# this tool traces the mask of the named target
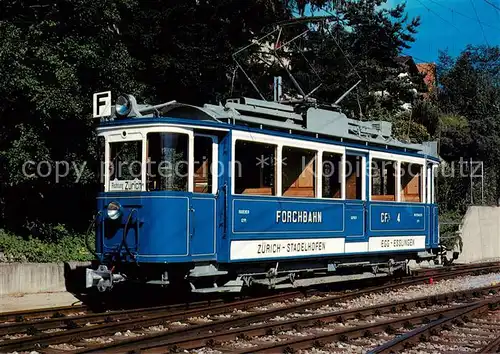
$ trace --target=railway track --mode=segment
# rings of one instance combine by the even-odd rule
[[[124,331],[136,328],[161,325],[166,322],[177,321],[194,316],[201,316],[220,315],[236,309],[242,309],[252,306],[261,306],[278,301],[284,301],[298,297],[303,297],[305,293],[298,291],[283,293],[257,298],[212,305],[208,305],[182,310],[174,310],[169,306],[164,307],[111,312],[100,314],[87,314],[64,319],[49,319],[27,323],[4,324],[0,329],[11,334],[16,333],[23,333],[17,338],[0,341],[0,353],[6,352],[38,349],[51,345],[70,342],[84,338],[89,338],[113,334],[120,331]],[[49,329],[59,329],[56,333]],[[47,331],[40,333],[41,329]],[[25,332],[25,326],[29,326]]]
[[[217,351],[239,353],[292,353],[298,350],[307,350],[313,348],[325,348],[328,343],[335,341],[347,342],[351,339],[359,339],[373,338],[378,332],[386,336],[397,331],[399,327],[409,329],[424,323],[431,323],[423,327],[430,330],[435,323],[443,324],[447,321],[484,312],[493,304],[500,303],[500,296],[494,296],[491,292],[500,290],[500,285],[469,291],[448,293],[437,296],[425,297],[363,308],[353,309],[347,309],[281,321],[272,321],[259,325],[251,325],[217,333],[186,337],[158,343],[151,342],[139,345],[142,353],[152,353],[167,352],[177,349],[196,349],[208,346]],[[394,348],[398,354],[400,349],[405,348],[404,341],[398,337],[391,346],[375,349],[372,353],[382,353],[387,348]],[[272,344],[266,344],[268,336],[275,337]],[[239,348],[242,340],[247,342],[248,348]],[[480,297],[484,299],[471,301],[470,297]],[[446,303],[451,299],[455,299],[455,303],[451,305]],[[401,337],[411,336],[417,330]],[[416,340],[420,340],[420,336],[415,336]],[[341,346],[337,349],[345,349]],[[240,339],[239,343],[234,340]]]
[[[413,275],[420,276],[430,276],[440,274],[444,271],[448,272],[457,271],[468,271],[472,272],[477,271],[483,271],[489,268],[500,269],[500,262],[487,262],[485,263],[461,264],[451,265],[444,267],[430,267],[418,268],[413,271]]]
[[[44,310],[35,310],[30,312],[30,315],[36,316],[37,321],[21,321],[18,316],[14,317],[17,321],[0,324],[0,337],[5,335],[28,332],[35,334],[45,330],[56,329],[67,326],[70,328],[77,328],[89,323],[95,324],[116,321],[123,321],[128,319],[139,318],[147,316],[152,316],[158,313],[172,313],[193,310],[223,304],[223,300],[216,300],[214,301],[206,301],[182,304],[178,304],[136,309],[93,313],[86,313],[86,306],[77,306],[81,310],[70,311],[70,308],[55,308]],[[12,318],[13,314],[9,314],[5,318]]]
[[[449,314],[433,321],[407,333],[384,343],[370,350],[368,354],[391,353],[399,353],[404,350],[413,350],[423,354],[436,352],[436,350],[443,351],[487,353],[496,353],[500,348],[500,310],[498,310],[499,300],[489,301],[485,300],[476,302],[470,306],[454,313]]]
[[[48,319],[62,319],[72,317],[75,315],[88,314],[93,314],[97,315],[105,312],[114,314],[128,312],[132,313],[145,310],[150,311],[154,310],[158,311],[169,310],[167,311],[182,310],[210,306],[217,304],[224,303],[222,298],[208,300],[187,302],[179,302],[161,306],[148,307],[148,309],[128,306],[118,306],[119,311],[112,311],[107,308],[105,304],[79,305],[75,305],[26,310],[22,311],[0,312],[0,336],[5,333],[1,329],[14,322],[26,324],[37,320]]]
[[[86,312],[90,309],[85,305],[76,305],[74,306],[65,306],[48,308],[27,310],[23,311],[7,312],[0,313],[0,323],[5,322],[21,322],[43,318],[49,318],[62,317],[79,313]]]
[[[428,273],[397,283],[393,283],[340,295],[324,294],[317,292],[304,293],[295,291],[258,298],[224,303],[199,304],[181,308],[172,306],[109,312],[74,315],[63,318],[47,318],[36,321],[6,323],[0,326],[0,352],[4,352],[36,350],[40,352],[51,352],[63,349],[81,353],[94,352],[123,352],[138,348],[154,352],[155,348],[148,348],[152,344],[162,343],[170,348],[182,345],[174,341],[184,338],[195,336],[197,341],[202,340],[204,334],[214,337],[214,333],[237,327],[244,327],[251,323],[266,322],[273,318],[311,311],[327,306],[331,307],[351,299],[376,293],[386,292],[420,283],[430,278]],[[436,281],[463,275],[494,271],[500,269],[500,264],[491,264],[469,267],[442,268],[440,272],[433,269],[431,275]],[[312,318],[306,321],[321,321],[321,318]],[[292,326],[303,326],[305,322],[292,324]]]

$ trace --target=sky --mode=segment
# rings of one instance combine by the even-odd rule
[[[406,1],[406,11],[410,18],[420,16],[421,21],[415,42],[411,43],[412,48],[404,51],[408,55],[413,56],[416,62],[436,62],[438,57],[438,51],[447,49],[449,54],[453,56],[458,56],[467,44],[478,45],[484,44],[495,45],[500,45],[500,0],[388,0],[384,6],[389,8]]]

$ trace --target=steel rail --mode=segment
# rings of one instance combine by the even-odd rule
[[[476,302],[472,304],[458,305],[450,308],[437,310],[431,313],[428,312],[420,314],[383,321],[373,324],[349,328],[326,334],[314,335],[275,344],[258,347],[234,352],[238,354],[263,353],[289,353],[294,350],[303,349],[307,349],[313,347],[317,347],[321,348],[326,343],[347,338],[366,336],[370,336],[374,334],[396,326],[401,326],[406,324],[419,325],[428,320],[434,318],[433,324],[440,322],[438,317],[444,316],[455,319],[460,317],[471,316],[479,312],[487,311],[489,306],[493,303],[500,303],[500,296],[493,299],[489,299]]]
[[[406,333],[367,352],[367,354],[382,354],[397,353],[401,350],[409,348],[413,344],[419,341],[424,340],[429,336],[438,331],[445,325],[450,324],[458,319],[475,315],[480,312],[484,312],[488,310],[490,306],[500,302],[500,298],[494,301],[488,300],[479,302],[471,307],[452,315],[449,315],[443,318],[435,320],[428,324]]]
[[[499,269],[500,267],[500,262],[481,262],[483,263],[467,264],[456,264],[442,267],[428,268],[419,268],[412,270],[412,273],[419,276],[429,276],[440,273],[444,271],[471,270],[469,271],[473,272],[475,270],[481,271],[488,268],[492,268]]]
[[[280,331],[315,326],[335,322],[343,322],[348,319],[359,318],[372,315],[379,315],[389,313],[395,313],[399,311],[406,311],[424,304],[437,304],[445,302],[452,298],[467,298],[477,293],[485,294],[500,289],[500,285],[493,287],[487,287],[476,290],[469,290],[461,292],[454,292],[433,296],[422,297],[414,299],[400,301],[395,303],[388,303],[362,308],[357,308],[337,311],[297,318],[289,320],[279,321],[275,321],[259,325],[247,325],[247,326],[217,333],[211,333],[192,335],[188,337],[176,338],[160,342],[153,342],[149,345],[143,345],[148,342],[144,342],[135,343],[136,350],[140,348],[141,352],[147,353],[166,352],[179,348],[186,349],[195,349],[200,348],[209,344],[241,338],[246,338],[266,335],[275,332],[277,328]],[[235,326],[229,321],[219,328],[222,329]],[[113,351],[118,349],[122,351],[129,349],[125,344],[120,347],[115,347]],[[102,348],[98,348],[100,352],[103,352]]]
[[[261,312],[257,312],[228,319],[183,328],[161,333],[157,333],[141,337],[123,341],[110,343],[99,347],[101,352],[102,351],[123,345],[120,343],[125,343],[134,347],[140,342],[145,343],[146,340],[155,342],[156,341],[177,336],[187,336],[196,333],[200,333],[220,329],[221,324],[226,323],[231,326],[244,325],[251,321],[255,322],[261,320],[280,315],[285,315],[289,313],[308,309],[312,309],[337,302],[347,300],[375,292],[385,291],[415,284],[429,278],[428,277],[417,277],[411,280],[403,282],[368,288],[350,293],[290,305],[285,307],[273,309]],[[84,349],[75,352],[82,353],[92,352],[94,350]],[[0,342],[0,344],[0,350],[2,347]]]
[[[65,343],[84,338],[113,334],[119,331],[134,329],[140,327],[145,327],[162,324],[167,321],[182,320],[194,316],[203,316],[221,314],[233,311],[235,309],[240,309],[252,306],[257,306],[284,300],[298,296],[302,296],[305,293],[298,291],[293,292],[276,294],[259,298],[255,298],[238,301],[231,303],[216,305],[212,307],[154,315],[143,318],[126,320],[118,322],[106,323],[102,325],[71,329],[64,331],[52,333],[42,333],[38,335],[3,341],[0,342],[0,352],[21,351],[44,347],[51,344],[56,344]]]
[[[491,353],[496,353],[500,352],[500,336],[499,336],[484,347],[480,349],[478,353],[486,353],[484,354]]]
[[[239,319],[233,320],[229,319],[222,322],[217,322],[218,326],[208,333],[200,333],[194,328],[189,336],[185,333],[181,336],[169,335],[162,338],[142,338],[137,341],[132,340],[120,342],[113,346],[107,346],[110,352],[125,352],[132,349],[139,350],[144,353],[169,352],[175,349],[195,349],[214,343],[242,338],[260,336],[283,330],[301,328],[327,324],[333,322],[344,322],[345,320],[373,315],[378,315],[386,313],[395,313],[399,311],[406,311],[424,304],[437,304],[446,302],[452,298],[457,299],[465,299],[480,294],[487,295],[491,292],[500,290],[500,285],[496,286],[457,292],[452,292],[439,295],[423,297],[367,307],[342,310],[281,321],[275,321],[259,325],[248,325],[251,321]],[[106,351],[103,345],[94,349],[78,351],[78,353],[92,352],[96,350],[101,353]],[[240,326],[244,322],[246,326],[226,331],[223,329]],[[268,315],[266,319],[272,318]]]
[[[66,306],[47,308],[37,309],[33,309],[21,311],[4,312],[0,312],[0,322],[24,321],[24,320],[36,318],[47,317],[55,315],[65,315],[77,312],[87,311],[89,310],[88,306],[84,305],[69,305],[71,306]]]
[[[31,319],[71,314],[73,313],[92,310],[90,306],[84,305],[72,305],[66,306],[36,309],[31,309],[22,311],[0,312],[0,322],[19,322]],[[432,275],[438,275],[448,271],[469,271],[471,272],[487,270],[491,271],[491,267],[500,269],[500,262],[489,262],[485,263],[480,263],[472,265],[460,264],[437,268],[424,268],[413,270],[414,275],[407,277],[410,279],[416,277],[428,277]],[[388,279],[379,279],[383,281]]]
[[[0,336],[8,334],[21,333],[24,331],[29,331],[32,333],[43,330],[59,328],[66,326],[74,327],[76,325],[83,325],[89,322],[95,323],[100,322],[121,321],[135,317],[147,316],[158,312],[167,311],[171,312],[176,311],[182,311],[207,307],[223,303],[228,304],[220,299],[215,301],[211,300],[189,303],[168,305],[153,307],[111,311],[71,316],[55,316],[52,318],[27,322],[6,323],[0,324]]]
[[[135,349],[139,347],[146,348],[150,345],[154,346],[161,345],[171,346],[175,344],[176,339],[189,337],[191,341],[194,340],[203,333],[210,333],[209,337],[214,338],[215,334],[213,332],[232,327],[245,326],[249,323],[263,321],[278,316],[282,316],[291,313],[333,304],[339,301],[343,301],[358,297],[365,294],[369,294],[378,291],[387,289],[389,287],[380,287],[378,288],[372,288],[353,293],[291,305],[286,307],[273,309],[262,312],[258,312],[190,327],[175,330],[161,333],[157,333],[116,342],[111,343],[99,346],[99,352],[111,351],[112,352],[118,350],[122,352],[128,350]],[[468,296],[481,293],[485,291],[500,290],[500,285],[497,286],[473,289],[461,292],[448,293],[440,296],[428,297],[407,301],[405,303],[422,301],[432,298],[440,299],[441,298],[445,300],[451,297]],[[94,352],[95,349],[90,348],[86,349],[78,350],[77,353],[85,353]],[[322,317],[320,315],[316,318],[309,316],[303,319],[304,323],[314,318],[314,322]],[[364,310],[359,308],[351,311],[355,313],[362,313]],[[369,312],[378,310],[377,307],[365,309]],[[390,284],[390,288],[396,287],[401,284]],[[395,304],[386,304],[385,307],[389,306],[392,308]],[[296,320],[293,324],[298,324],[300,320]],[[336,312],[335,317],[341,316]]]

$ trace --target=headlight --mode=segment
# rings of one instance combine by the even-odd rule
[[[123,95],[118,97],[116,102],[115,105],[115,110],[117,115],[122,117],[126,117],[130,112],[132,107],[129,97],[127,95]]]
[[[108,204],[107,209],[107,214],[110,219],[114,220],[118,219],[121,215],[122,211],[121,209],[121,205],[117,202],[112,202]]]

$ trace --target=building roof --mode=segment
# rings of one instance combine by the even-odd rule
[[[416,65],[420,73],[424,74],[424,81],[430,92],[436,85],[436,64],[434,63],[420,63]]]
[[[395,58],[395,61],[399,63],[404,64],[409,63],[407,62],[414,59],[410,56],[400,56]]]

